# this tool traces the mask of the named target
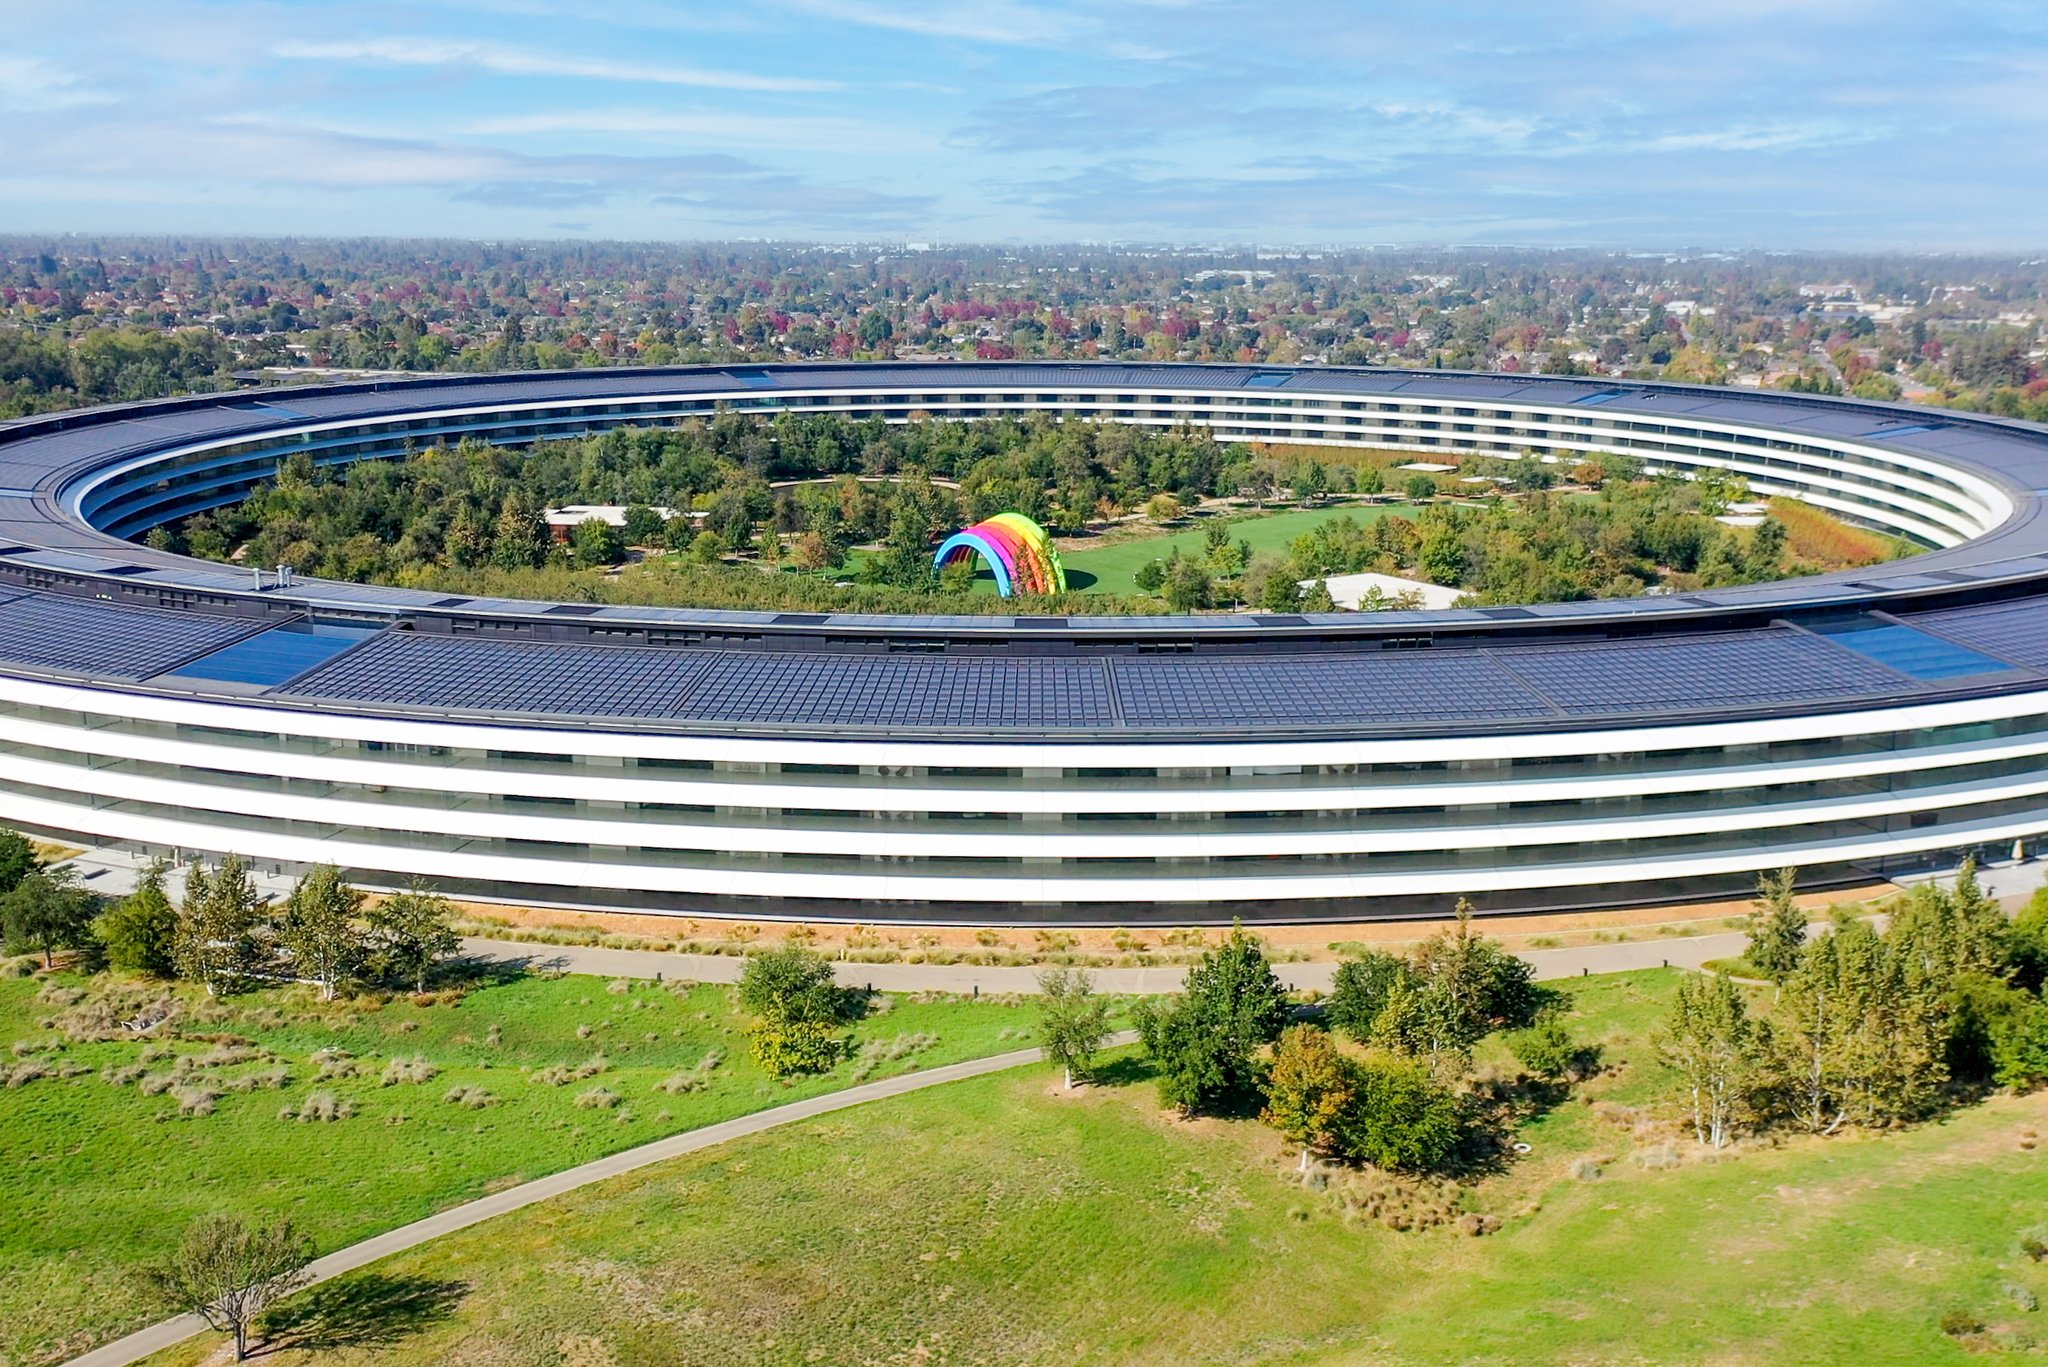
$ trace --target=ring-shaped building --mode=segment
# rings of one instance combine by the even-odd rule
[[[1786,864],[1820,880],[1868,877],[2048,833],[2048,431],[1999,418],[1812,396],[1576,378],[1265,366],[933,363],[612,370],[305,385],[100,408],[0,424],[0,822],[81,843],[210,857],[233,851],[280,870],[331,861],[372,886],[419,878],[475,900],[758,918],[1101,924],[1340,919],[1438,912],[1462,894],[1486,912],[1725,895]],[[1569,459],[1615,451],[1676,472],[1718,469],[1929,547],[1915,559],[1814,578],[1641,599],[1447,611],[1130,618],[890,617],[535,603],[298,579],[160,553],[128,540],[166,521],[239,499],[295,454],[328,468],[467,438],[515,444],[705,416],[722,409],[907,420],[1022,415],[1210,430],[1221,440]]]

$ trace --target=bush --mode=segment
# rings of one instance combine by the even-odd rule
[[[0,1081],[9,1089],[22,1087],[33,1081],[52,1075],[52,1069],[40,1059],[30,1059],[5,1070],[0,1070]]]
[[[564,1086],[571,1082],[586,1080],[608,1071],[610,1067],[609,1059],[603,1054],[596,1054],[575,1067],[560,1065],[534,1071],[530,1076],[530,1081],[551,1086]]]
[[[1950,1309],[1941,1316],[1940,1327],[1943,1334],[1953,1338],[1959,1338],[1981,1333],[1985,1327],[1982,1320],[1969,1312],[1961,1309]]]
[[[213,1114],[216,1109],[216,1103],[225,1093],[210,1083],[182,1084],[172,1089],[171,1095],[178,1104],[180,1115],[186,1117],[201,1117]]]
[[[575,1097],[574,1104],[578,1109],[610,1109],[619,1105],[622,1099],[619,1094],[605,1087],[595,1087],[586,1090]]]
[[[757,1063],[772,1077],[829,1071],[847,1051],[847,1044],[829,1023],[810,1020],[764,1020],[749,1031],[750,1050]]]
[[[294,1119],[302,1123],[329,1123],[352,1116],[356,1108],[352,1102],[325,1091],[316,1091],[308,1095],[295,1112],[289,1108],[280,1111],[280,1119]]]
[[[263,1089],[279,1090],[291,1084],[290,1072],[282,1065],[276,1065],[226,1080],[219,1084],[229,1092],[242,1093]]]
[[[1335,1148],[1386,1169],[1425,1170],[1439,1166],[1461,1140],[1464,1128],[1464,1109],[1459,1098],[1437,1082],[1424,1061],[1385,1052],[1377,1052],[1358,1063],[1353,1079],[1353,1098],[1333,1127]]]
[[[442,1100],[446,1103],[474,1110],[485,1109],[498,1104],[499,1099],[483,1088],[476,1086],[458,1086],[452,1088],[444,1094]]]
[[[1582,1051],[1556,1015],[1547,1015],[1528,1029],[1511,1032],[1504,1038],[1509,1050],[1526,1071],[1540,1078],[1555,1080],[1575,1075],[1579,1067]]]
[[[415,1055],[410,1058],[394,1057],[387,1063],[380,1080],[380,1085],[387,1087],[400,1084],[420,1085],[430,1081],[438,1074],[438,1068],[420,1055]]]

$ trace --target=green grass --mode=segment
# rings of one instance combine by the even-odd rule
[[[1202,527],[1199,521],[1189,529],[1161,535],[1141,537],[1096,549],[1061,552],[1070,587],[1083,591],[1130,594],[1138,593],[1133,576],[1140,567],[1153,560],[1166,558],[1174,549],[1198,559],[1207,555]],[[1232,541],[1247,541],[1257,553],[1285,553],[1293,540],[1322,522],[1347,515],[1362,526],[1394,513],[1413,518],[1416,507],[1400,503],[1371,504],[1339,504],[1313,509],[1274,513],[1235,522],[1231,529]]]
[[[1045,1069],[1022,1069],[873,1105],[663,1164],[432,1244],[307,1296],[272,1363],[658,1363],[1339,1364],[1946,1363],[1975,1356],[1937,1328],[1944,1310],[1962,1308],[1990,1324],[1997,1345],[2019,1356],[2042,1335],[2003,1292],[2008,1283],[2048,1296],[2048,1269],[2026,1262],[2017,1239],[2048,1221],[2048,1157],[2020,1140],[2048,1122],[2048,1098],[1997,1099],[1903,1134],[1752,1146],[1734,1157],[1655,1170],[1630,1157],[1669,1138],[1635,1109],[1670,1089],[1643,1042],[1679,975],[1653,971],[1571,982],[1577,1034],[1604,1043],[1613,1070],[1521,1126],[1533,1151],[1504,1172],[1470,1180],[1457,1199],[1503,1220],[1498,1233],[1474,1239],[1447,1225],[1405,1233],[1347,1214],[1335,1191],[1302,1186],[1273,1135],[1251,1120],[1170,1120],[1134,1063],[1078,1097],[1056,1095]],[[199,1340],[159,1359],[189,1365],[214,1350]],[[353,1341],[348,1325],[382,1324],[374,1345]],[[1574,1159],[1598,1158],[1601,1177],[1573,1177]]]
[[[191,1073],[231,1081],[283,1064],[290,1085],[221,1096],[214,1114],[181,1119],[177,1100],[104,1080],[100,1070],[137,1062],[142,1042],[74,1043],[32,1057],[85,1071],[0,1090],[0,1268],[0,1363],[52,1362],[156,1317],[134,1294],[124,1270],[167,1249],[192,1217],[220,1209],[264,1217],[290,1213],[329,1250],[504,1186],[663,1136],[849,1084],[856,1064],[785,1086],[767,1079],[753,1063],[726,988],[633,983],[614,993],[603,978],[530,977],[474,990],[459,1001],[321,1004],[303,989],[264,991],[217,1004],[182,989],[179,1054],[203,1057],[213,1046],[192,1035],[230,1035],[252,1042],[270,1057]],[[872,1077],[1024,1047],[1031,1012],[1016,1004],[889,998],[854,1030],[861,1041],[929,1034],[935,1040],[909,1058],[874,1068]],[[0,1043],[61,1041],[44,1023],[63,1008],[38,996],[42,981],[0,980]],[[327,1124],[279,1119],[318,1089],[354,1104],[356,1114]],[[656,1085],[715,1050],[726,1056],[695,1091],[669,1096]],[[379,1085],[388,1059],[419,1054],[440,1070],[430,1082]],[[603,1074],[557,1086],[530,1080],[533,1070],[582,1065],[601,1052],[610,1062]],[[316,1082],[315,1052],[346,1049],[362,1064],[363,1075]],[[483,1087],[498,1103],[475,1111],[442,1099],[453,1087]],[[576,1095],[599,1085],[623,1096],[615,1109],[577,1108]]]

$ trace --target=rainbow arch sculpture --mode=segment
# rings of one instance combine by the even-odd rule
[[[1000,596],[1007,598],[1019,594],[1048,594],[1066,590],[1065,571],[1047,533],[1035,521],[1019,513],[1002,513],[959,531],[946,539],[934,554],[934,569],[979,557],[994,571]]]

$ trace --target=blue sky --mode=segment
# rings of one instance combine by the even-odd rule
[[[2048,4],[1961,0],[1571,0],[1567,3],[1337,3],[1332,0],[761,0],[715,4],[620,0],[411,0],[410,4],[0,0],[0,230],[839,240],[1582,244],[1645,247],[2025,249],[2048,245]]]

